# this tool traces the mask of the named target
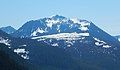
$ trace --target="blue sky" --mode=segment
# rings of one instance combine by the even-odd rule
[[[6,26],[10,25],[17,29],[20,27],[26,22],[32,19],[38,19],[44,17],[49,17],[49,16],[57,14],[65,16],[69,18],[77,17],[81,19],[85,19],[91,21],[99,27],[103,29],[105,31],[112,35],[116,35],[120,34],[120,4],[120,0],[0,0],[0,27]]]

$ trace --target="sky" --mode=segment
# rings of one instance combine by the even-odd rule
[[[108,33],[112,35],[120,35],[120,4],[120,0],[0,0],[0,27],[11,26],[17,29],[22,26],[25,22],[32,20],[41,19],[39,18],[47,17],[58,14],[58,15],[62,15],[69,18],[76,18],[76,17],[81,19],[85,19],[89,21],[91,21],[96,25]]]

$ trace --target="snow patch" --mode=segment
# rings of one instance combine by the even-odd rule
[[[23,44],[25,45],[21,45],[18,47],[22,47],[22,46],[26,47],[28,45]]]
[[[120,38],[117,39],[120,41]]]
[[[90,24],[89,22],[80,22],[80,19],[75,18],[71,19],[69,19],[73,21],[73,23],[76,23],[80,25],[79,29],[82,31],[88,31],[89,29],[87,28],[91,25]],[[72,26],[71,24],[70,28]]]
[[[66,44],[70,44],[73,45],[73,42],[68,40],[64,42],[68,43]]]
[[[73,19],[69,19],[73,21],[73,23],[80,23],[80,20],[77,18],[71,18]]]
[[[14,49],[14,52],[18,53],[16,54],[22,53],[26,53],[25,49],[21,49],[17,48],[19,49]]]
[[[95,42],[95,45],[100,46],[104,45],[103,44],[99,42]]]
[[[31,38],[34,39],[43,39],[50,38],[54,38],[58,40],[78,40],[82,38],[80,37],[88,37],[89,35],[89,33],[78,33],[74,32],[76,33],[62,33],[49,35],[42,36],[36,37]]]
[[[67,45],[67,47],[71,47],[71,45]]]
[[[107,45],[103,45],[104,48],[110,48],[112,46]]]
[[[81,22],[80,25],[81,23],[81,28],[80,26],[81,31],[88,31],[89,30],[88,26],[90,26],[90,23]]]
[[[88,27],[82,27],[78,28],[82,30],[80,31],[88,31],[89,30]]]
[[[0,39],[0,43],[2,43],[8,46],[10,46],[10,44],[11,40],[2,38],[1,36]]]
[[[29,56],[27,55],[21,55],[21,57],[25,59],[29,59]]]
[[[86,22],[88,23],[84,22],[82,22],[80,23],[82,27],[86,27],[90,26],[90,23]]]
[[[60,25],[57,25],[57,30],[60,34]]]
[[[46,20],[47,24],[47,26],[51,28],[53,24],[55,24],[61,21],[58,20],[60,19],[55,20],[51,19],[52,20]]]
[[[56,43],[50,45],[54,46],[60,46]]]
[[[47,39],[44,38],[42,38],[38,40],[36,41],[43,41]]]
[[[34,31],[31,35],[32,36],[37,36],[37,33],[43,33],[47,31],[45,31],[41,28],[42,29],[38,28],[38,29]]]
[[[7,47],[10,49],[11,49],[11,47]]]
[[[25,59],[29,59],[28,53],[30,52],[28,51],[24,50],[26,49],[17,48],[19,49],[14,49],[14,52],[20,55],[21,55],[21,57]]]
[[[108,48],[112,47],[105,42],[93,37],[96,42],[95,43],[96,46],[102,46],[104,48]]]

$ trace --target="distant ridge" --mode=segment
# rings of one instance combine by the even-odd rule
[[[0,30],[1,30],[7,33],[8,34],[9,34],[13,33],[17,30],[13,28],[14,27],[8,26],[6,27],[1,27]]]

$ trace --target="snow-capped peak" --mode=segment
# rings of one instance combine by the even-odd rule
[[[70,20],[74,22],[72,23],[80,23],[80,19],[76,18],[71,18]]]
[[[89,27],[91,22],[85,20],[81,20],[77,18],[73,18],[71,19],[70,19],[73,23],[78,24],[80,25],[79,29],[82,31],[88,31],[89,30],[88,26]]]
[[[47,19],[46,22],[47,22],[47,26],[51,28],[52,26],[53,25],[59,23],[60,21],[58,18],[57,20],[51,19]]]
[[[89,26],[91,22],[86,20],[81,20],[77,18],[71,18],[70,20],[74,23],[81,24],[81,26]]]
[[[49,18],[47,18],[45,22],[46,22],[47,27],[50,27],[51,28],[54,24],[66,22],[67,20],[67,18],[63,16],[57,15],[55,15]]]
[[[90,22],[86,20],[81,20],[77,18],[72,19],[64,17],[65,16],[55,15],[54,16],[46,18],[42,18],[38,20],[28,21],[30,22],[28,22],[15,32],[14,36],[20,36],[21,38],[26,37],[40,36],[46,34],[51,34],[62,33],[66,33],[71,32],[69,33],[78,32],[88,32],[90,24]],[[28,29],[29,27],[29,31]],[[16,34],[18,35],[15,35]]]
[[[97,42],[94,43],[94,45],[102,47],[108,48],[114,45],[111,44],[115,44],[110,42],[112,41],[116,41],[116,43],[118,43],[117,40],[116,40],[102,30],[96,26],[90,21],[80,19],[76,18],[67,18],[63,16],[58,15],[54,15],[54,16],[46,18],[40,19],[40,21],[37,20],[26,23],[26,24],[16,31],[16,37],[17,35],[21,37],[22,37],[22,36],[30,38],[35,39],[38,41],[52,39],[59,41],[60,40],[64,41],[68,40],[71,41],[75,41],[79,40],[80,43],[84,41],[82,40],[86,40],[83,42],[89,42],[89,40],[93,40]],[[99,39],[91,39],[91,37],[94,37]],[[52,43],[55,47],[56,44],[50,42],[51,45]],[[107,36],[108,38],[103,37],[103,36]],[[110,38],[110,41],[107,39]],[[29,27],[29,31],[28,29]],[[21,30],[23,31],[20,31]]]

